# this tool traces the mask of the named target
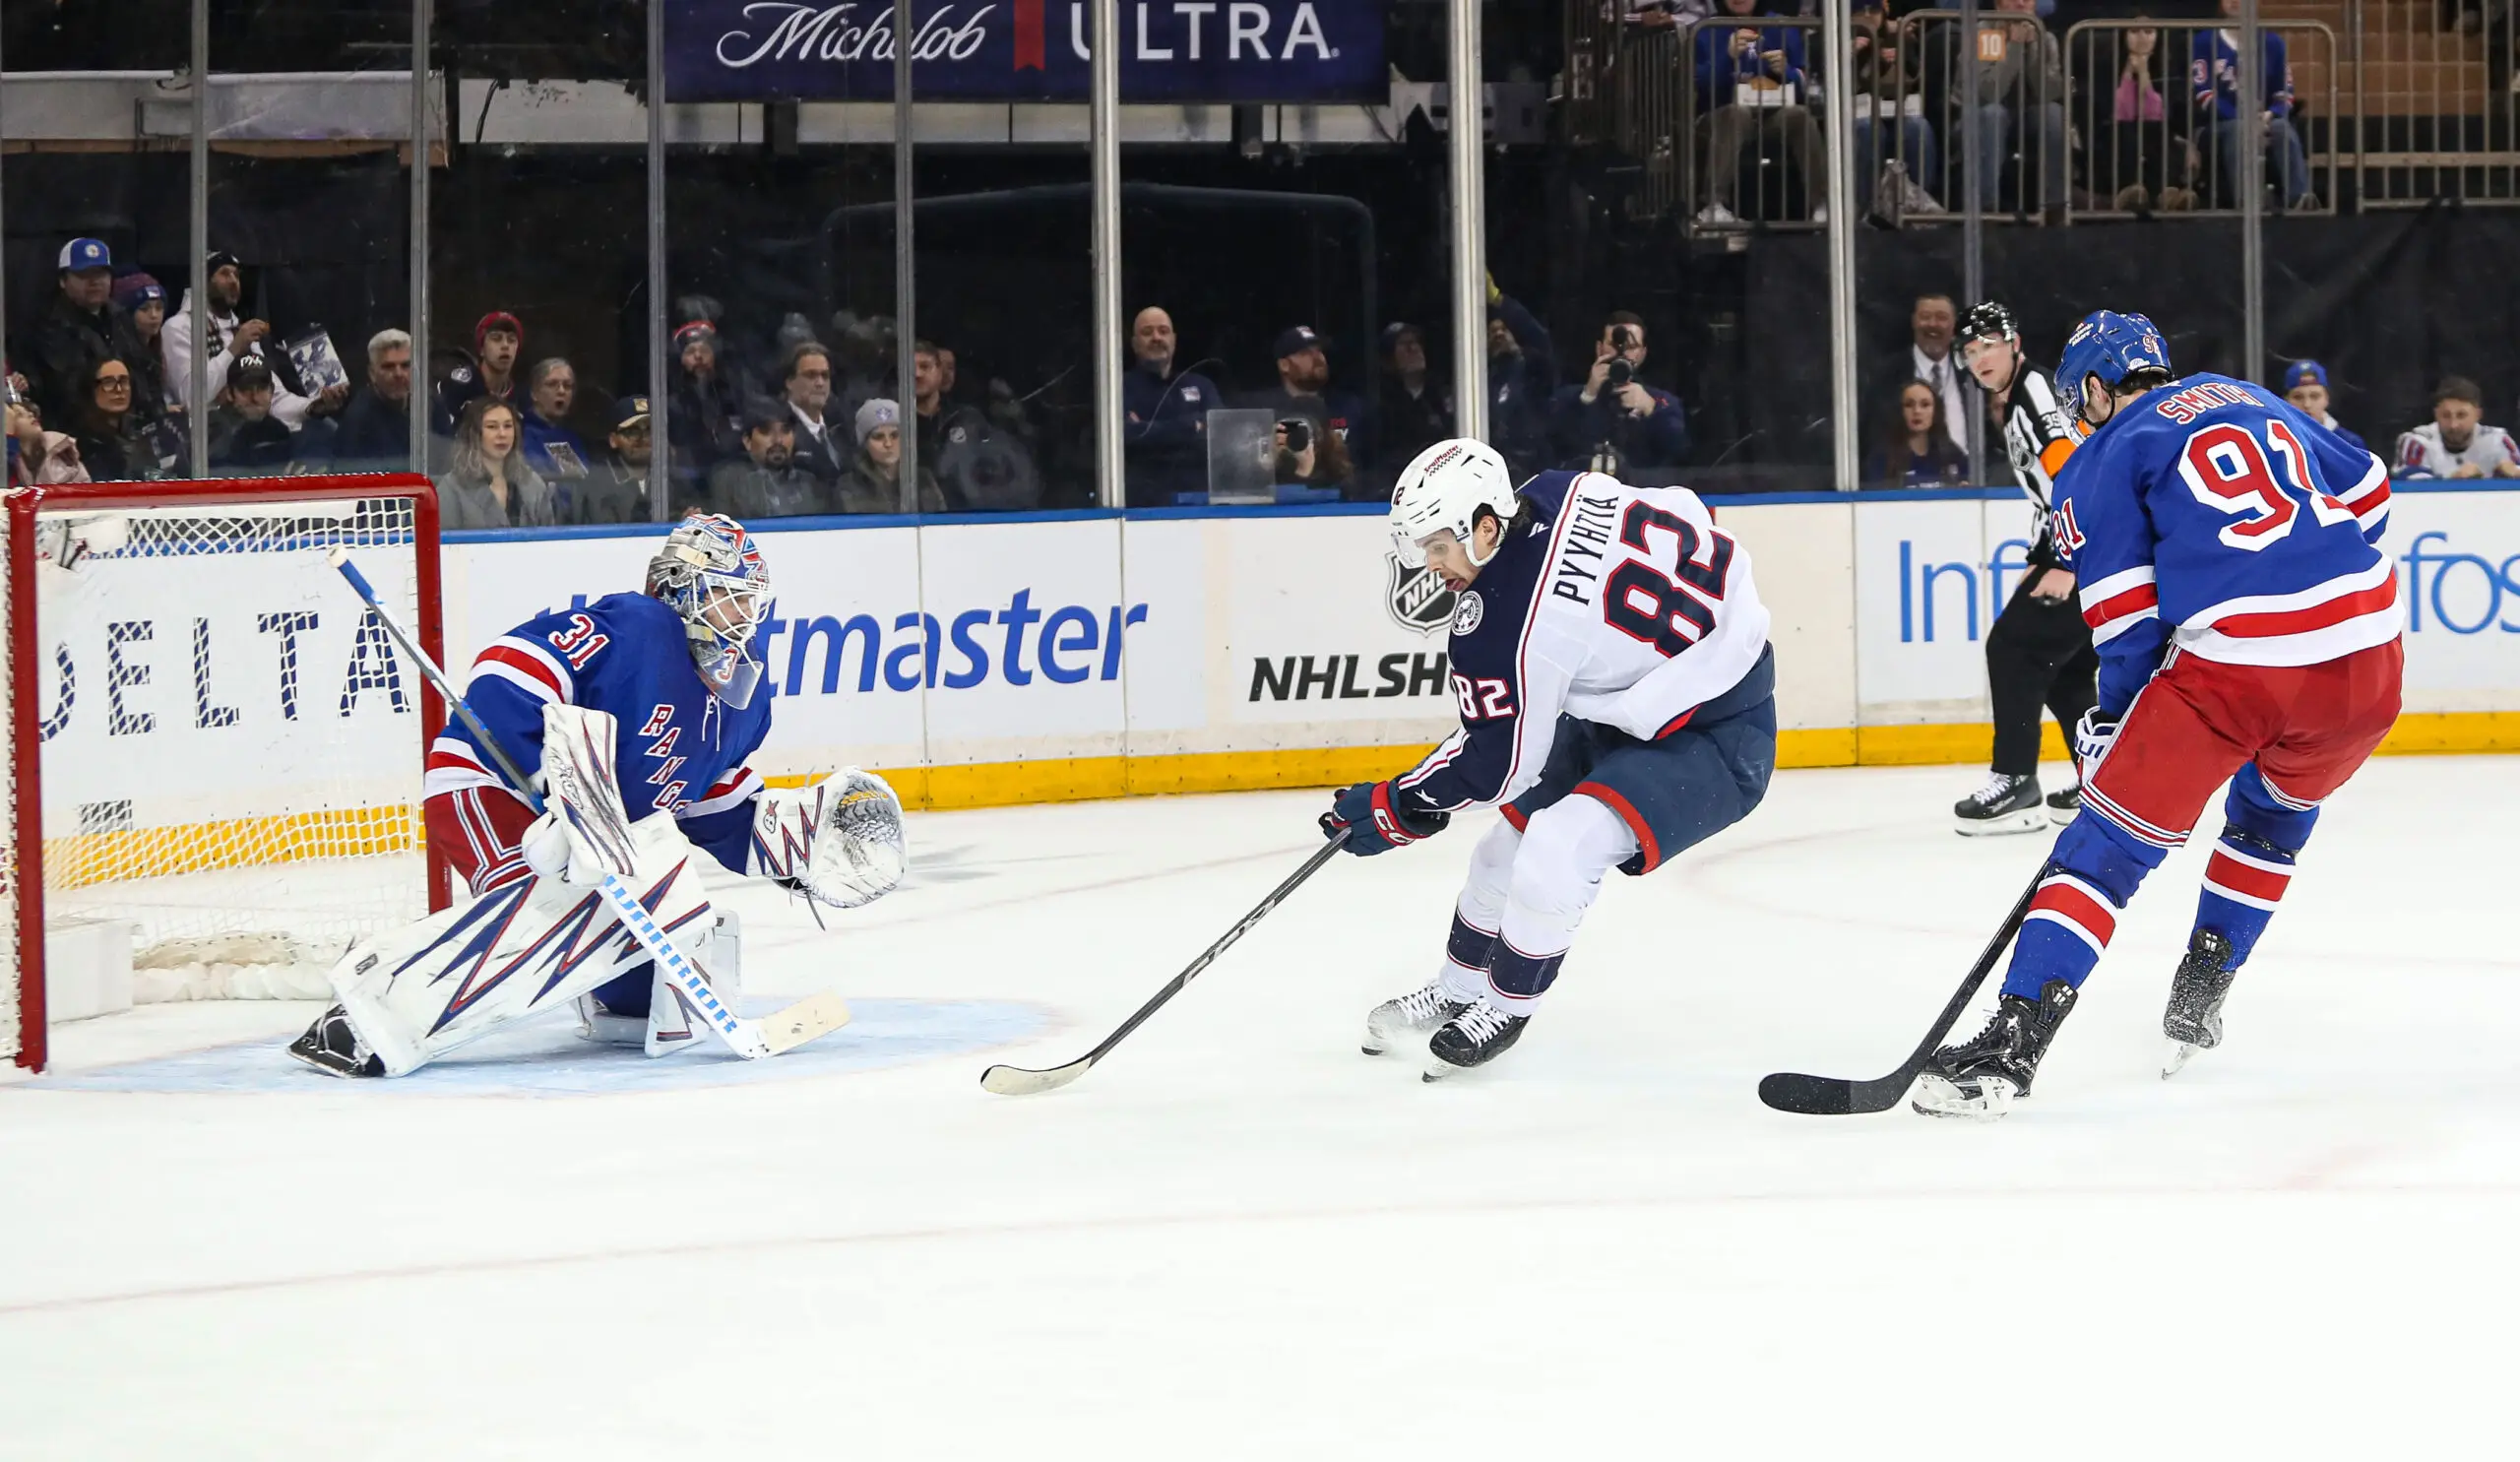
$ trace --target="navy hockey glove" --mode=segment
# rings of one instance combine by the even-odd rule
[[[1444,829],[1450,814],[1440,811],[1404,812],[1394,799],[1391,782],[1355,785],[1336,795],[1333,808],[1318,820],[1325,837],[1335,837],[1343,828],[1349,831],[1344,851],[1360,856],[1370,856],[1420,840]]]
[[[2078,772],[2087,780],[2099,760],[2106,754],[2115,738],[2120,725],[2117,717],[2105,715],[2097,706],[2087,710],[2081,718],[2073,733],[2074,749]]]

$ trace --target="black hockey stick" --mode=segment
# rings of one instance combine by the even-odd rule
[[[1309,877],[1341,851],[1349,835],[1343,828],[1193,962],[1169,982],[1107,1038],[1081,1058],[1058,1067],[1037,1070],[1001,1064],[989,1066],[980,1079],[984,1090],[1001,1095],[1027,1095],[1054,1090],[1076,1081],[1176,994]]]
[[[2019,929],[2049,867],[2044,862],[1987,946],[1915,1051],[1899,1069],[1888,1075],[1870,1080],[1824,1077],[1789,1072],[1773,1073],[1762,1079],[1758,1089],[1760,1100],[1771,1109],[1801,1114],[1857,1114],[1888,1111],[1901,1101],[1974,997]]]

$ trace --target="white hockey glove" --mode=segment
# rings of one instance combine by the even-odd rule
[[[602,882],[602,864],[592,849],[570,830],[555,806],[528,826],[520,841],[520,853],[530,868],[546,880],[575,887],[594,887]]]
[[[2105,716],[2097,706],[2087,710],[2081,718],[2073,733],[2074,748],[2078,771],[2087,780],[2098,763],[2107,753],[2116,737],[2120,724],[2117,718]]]
[[[747,871],[836,907],[856,909],[897,888],[907,870],[907,850],[901,803],[881,778],[854,768],[844,768],[829,778],[802,789],[767,789],[756,798],[756,815]]]

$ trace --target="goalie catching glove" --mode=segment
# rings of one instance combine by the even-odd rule
[[[801,789],[767,789],[757,796],[747,872],[838,908],[861,908],[897,888],[907,871],[907,850],[901,802],[883,779],[854,768],[843,768],[831,777]]]

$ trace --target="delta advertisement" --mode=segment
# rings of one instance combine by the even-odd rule
[[[893,768],[1431,744],[1456,725],[1446,643],[1457,602],[1438,582],[1396,564],[1378,512],[1118,520],[1110,515],[911,527],[762,529],[778,601],[758,646],[778,711],[761,769],[775,777],[849,764]],[[2017,496],[1934,496],[1922,500],[1716,504],[1722,522],[1748,547],[1779,649],[1780,723],[1803,730],[1984,723],[1984,635],[2026,572],[2030,512]],[[2409,712],[2520,711],[2520,492],[2399,491],[2384,547],[2396,561],[2408,616]],[[609,538],[450,542],[445,553],[447,646],[457,665],[529,616],[638,586],[653,540]],[[307,641],[346,664],[355,645]]]
[[[1120,90],[1123,100],[1192,102],[1382,102],[1388,98],[1383,7],[1368,0],[1119,0]],[[818,4],[787,0],[670,0],[666,15],[665,94],[673,101],[889,100],[893,93],[895,13],[893,5],[856,0]],[[913,95],[925,100],[1083,100],[1088,95],[1091,59],[1089,7],[1080,0],[921,0],[912,5]]]
[[[41,618],[51,631],[35,667],[47,828],[92,833],[285,816],[327,807],[390,804],[410,785],[419,746],[420,682],[401,664],[381,623],[347,590],[319,554],[158,554],[97,551],[64,571],[47,560],[36,567]],[[378,550],[362,560],[384,603],[409,606],[414,599],[410,555]]]

